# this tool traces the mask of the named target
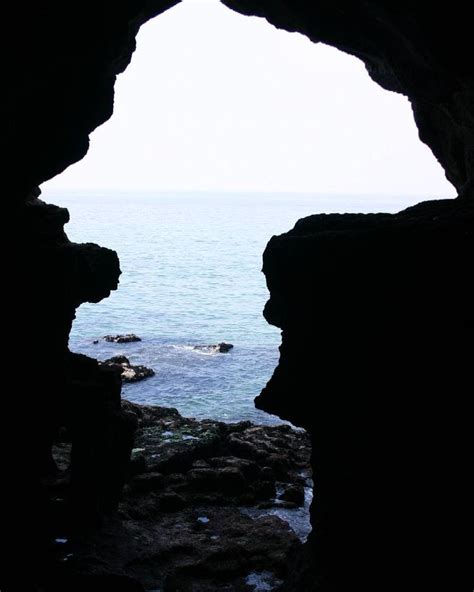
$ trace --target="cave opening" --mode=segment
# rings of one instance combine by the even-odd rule
[[[398,589],[450,589],[464,565],[466,467],[470,465],[467,427],[472,379],[474,204],[472,24],[466,3],[453,1],[449,6],[386,1],[221,0],[241,14],[263,16],[276,27],[301,33],[361,59],[377,85],[409,97],[420,139],[430,147],[459,194],[455,199],[425,201],[394,214],[318,215],[301,219],[292,230],[270,239],[263,259],[269,294],[264,317],[282,330],[279,364],[258,400],[258,407],[305,427],[311,439],[315,502],[311,507],[312,531],[304,547],[277,516],[251,517],[239,511],[243,503],[273,504],[277,486],[297,462],[268,448],[299,442],[289,426],[255,429],[246,423],[192,422],[174,412],[122,402],[119,372],[67,348],[75,312],[83,303],[98,303],[118,287],[119,263],[116,252],[92,243],[72,243],[64,231],[69,212],[39,199],[40,186],[86,156],[90,133],[112,116],[116,78],[128,66],[140,26],[161,13],[156,22],[165,23],[176,0],[99,0],[93,3],[7,3],[3,8],[4,91],[2,95],[2,187],[7,206],[6,229],[10,231],[4,260],[7,373],[15,378],[3,400],[2,564],[1,591],[115,590],[119,592],[231,592],[270,589],[283,579],[282,592]],[[334,146],[338,165],[348,141],[323,142],[323,154],[317,152],[319,134],[310,135],[315,166]],[[272,128],[300,109],[307,94],[298,93],[294,109],[280,108]],[[173,430],[181,436],[171,455],[159,446]],[[423,195],[435,196],[426,172],[417,165]],[[286,503],[301,501],[301,480],[286,491]],[[98,136],[94,136],[90,157],[57,178],[58,182],[91,161]],[[309,189],[326,191],[322,165]],[[247,33],[241,33],[238,44],[240,60],[250,45]],[[410,181],[405,165],[386,183]],[[161,179],[176,162],[168,141],[171,164],[162,158]],[[380,137],[375,155],[397,135],[393,132]],[[130,169],[126,159],[111,172],[109,180]],[[264,113],[271,114],[280,92],[266,100]],[[270,177],[288,170],[273,158]],[[348,163],[338,169],[332,179],[348,177]],[[247,103],[256,108],[260,93],[247,93]],[[246,179],[236,157],[229,170]],[[393,160],[390,156],[372,166],[372,174]],[[165,47],[161,63],[171,64],[173,56]],[[203,142],[188,161],[207,153]],[[250,147],[266,155],[256,135]],[[50,186],[43,185],[43,196],[52,202]],[[361,145],[348,151],[358,156],[366,152]],[[82,229],[75,240],[93,240]],[[108,199],[109,215],[120,206]],[[252,212],[263,200],[259,194],[252,202]],[[280,132],[271,147],[284,145]],[[186,3],[204,10],[208,2]],[[111,125],[119,120],[120,98]],[[258,74],[251,91],[266,77]],[[199,55],[199,42],[187,53]],[[206,179],[216,179],[216,165]],[[132,227],[128,220],[115,232]],[[57,465],[50,457],[54,442]],[[168,117],[173,127],[182,118]],[[368,139],[365,125],[359,137]],[[249,62],[258,63],[255,50]]]
[[[292,166],[285,171],[297,177],[299,172],[295,163],[298,159],[291,147],[291,142],[304,144],[306,163],[311,165],[311,187],[317,186],[321,179],[345,178],[350,179],[351,187],[359,187],[357,194],[352,201],[345,196],[337,195],[339,186],[329,184],[318,191],[318,195],[311,194],[309,187],[300,186],[296,189],[281,179],[275,180],[272,170],[285,168],[277,165],[278,159],[271,158],[259,168],[270,167],[265,176],[266,184],[270,178],[271,185],[259,186],[255,192],[243,186],[227,188],[224,200],[218,186],[200,185],[191,174],[184,194],[174,190],[184,188],[175,185],[172,190],[161,191],[159,195],[153,195],[150,186],[142,186],[143,196],[131,195],[136,190],[132,184],[124,193],[120,178],[121,171],[127,169],[132,157],[130,153],[124,154],[125,162],[110,157],[113,141],[101,149],[108,153],[106,160],[97,160],[101,178],[113,179],[119,190],[113,198],[107,190],[115,187],[99,187],[90,198],[82,194],[88,188],[84,185],[75,185],[77,195],[68,196],[62,201],[55,196],[62,192],[61,184],[67,177],[67,171],[43,190],[45,198],[68,207],[72,214],[71,229],[76,220],[79,225],[70,234],[73,239],[100,241],[117,250],[130,267],[123,269],[123,282],[119,291],[103,303],[83,306],[84,314],[90,314],[89,320],[80,312],[76,327],[84,331],[83,335],[73,334],[71,344],[73,350],[75,342],[79,346],[78,350],[95,357],[94,352],[105,352],[132,353],[129,358],[135,363],[152,361],[151,365],[156,364],[156,377],[148,379],[143,385],[154,385],[159,394],[158,400],[148,393],[135,399],[141,403],[150,403],[181,408],[177,401],[183,398],[183,393],[190,392],[190,406],[185,414],[202,419],[210,415],[205,393],[214,390],[215,396],[213,404],[217,414],[215,418],[224,421],[251,419],[258,422],[273,423],[270,417],[253,410],[249,403],[247,415],[226,408],[238,384],[240,390],[246,379],[247,404],[263,388],[277,362],[278,332],[270,328],[261,329],[261,335],[268,331],[268,341],[263,344],[272,348],[273,354],[267,358],[260,356],[258,349],[262,344],[256,341],[248,343],[249,327],[256,322],[266,298],[263,280],[258,281],[260,266],[257,262],[266,243],[271,236],[289,229],[300,217],[320,212],[355,210],[363,212],[386,211],[395,211],[419,201],[421,195],[414,195],[406,189],[414,179],[406,174],[409,164],[421,179],[426,197],[445,196],[452,191],[440,183],[440,175],[433,185],[433,189],[429,188],[427,178],[435,169],[426,164],[431,156],[425,153],[424,169],[410,154],[401,166],[392,170],[393,179],[407,181],[396,192],[402,196],[387,195],[365,198],[363,192],[378,193],[376,187],[369,191],[363,185],[364,176],[377,169],[377,175],[384,179],[382,193],[386,194],[387,179],[381,171],[388,161],[396,162],[390,149],[385,156],[383,150],[394,141],[397,124],[390,128],[381,128],[381,122],[392,109],[387,98],[388,110],[383,114],[372,111],[366,122],[362,122],[362,128],[366,128],[367,121],[377,119],[376,136],[369,141],[365,137],[365,142],[374,143],[377,147],[371,154],[370,166],[364,171],[359,155],[349,140],[351,134],[348,119],[363,119],[361,106],[366,95],[357,97],[357,93],[347,91],[341,94],[333,93],[326,103],[337,102],[346,103],[348,97],[357,107],[346,120],[341,120],[341,112],[337,111],[338,125],[333,125],[332,144],[326,144],[323,151],[337,156],[346,170],[338,175],[335,168],[325,178],[322,173],[328,168],[325,160],[318,171],[314,171],[314,164],[308,158],[308,150],[313,144],[315,128],[308,124],[309,136],[302,141],[301,136],[280,142],[274,137],[271,144],[281,146],[286,159],[290,153]],[[211,582],[215,578],[233,579],[236,568],[231,559],[235,549],[223,542],[227,530],[233,532],[242,547],[251,543],[244,536],[250,525],[246,522],[235,524],[235,515],[226,510],[222,511],[211,506],[214,502],[211,481],[225,496],[239,492],[235,499],[236,504],[245,505],[250,500],[258,500],[261,506],[258,510],[269,510],[271,515],[279,515],[269,501],[282,493],[287,497],[279,500],[280,507],[293,511],[301,502],[301,491],[302,479],[296,480],[297,475],[290,474],[284,459],[275,456],[270,467],[262,460],[262,466],[252,454],[258,455],[258,446],[269,448],[267,431],[257,434],[255,441],[242,439],[239,430],[227,435],[226,453],[231,460],[224,462],[215,459],[223,458],[220,441],[214,425],[181,421],[172,413],[161,419],[160,427],[153,426],[153,417],[147,417],[145,411],[141,434],[135,444],[133,463],[136,471],[130,489],[135,495],[159,491],[154,500],[161,513],[175,518],[172,532],[177,537],[172,545],[156,548],[156,542],[151,543],[151,534],[144,529],[139,532],[141,546],[149,544],[154,548],[154,553],[165,565],[168,557],[172,557],[179,569],[186,570],[186,564],[181,558],[193,555],[197,539],[206,531],[211,541],[208,558],[197,557],[193,568],[199,571],[197,566],[205,572],[205,579]],[[271,589],[275,584],[270,574],[278,580],[285,577],[284,570],[276,558],[281,549],[277,542],[267,540],[265,557],[256,562],[242,560],[242,565],[252,568],[240,585],[254,586],[254,589]],[[170,131],[178,138],[175,145],[168,143],[161,152],[162,158],[168,148],[170,153],[156,173],[158,179],[170,162],[174,161],[187,168],[187,173],[193,172],[188,165],[198,152],[194,145],[194,153],[189,153],[186,159],[179,152],[179,145],[190,138],[186,129],[196,117],[191,111],[185,122],[177,122],[183,115],[183,110],[171,115],[169,110],[166,114]],[[155,438],[168,440],[173,444],[192,443],[202,438],[207,439],[203,451],[190,460],[170,456],[155,463],[155,459],[165,454]],[[155,567],[149,568],[150,557],[141,557],[137,549],[128,574],[152,585],[156,576]],[[92,342],[108,333],[124,333],[135,332],[144,339],[117,350],[116,346]],[[215,175],[216,163],[230,162],[229,169],[240,162],[237,154],[228,155],[228,149],[224,150],[216,144],[217,150],[208,155],[210,171],[206,173],[206,180]],[[221,340],[233,341],[235,349],[229,355],[205,351],[193,350],[195,346]],[[132,507],[136,500],[131,498],[124,503],[122,510],[131,520],[149,519],[154,511],[141,505],[138,509]],[[151,27],[160,24],[166,28],[165,18],[172,18],[172,11],[187,10],[194,4],[202,13],[207,3],[183,3],[182,7],[176,7],[149,24],[151,37],[156,37],[158,33],[151,33]],[[84,183],[87,178],[86,168],[92,160],[95,141],[93,137],[90,155],[70,173],[73,185],[79,179]],[[132,148],[140,145],[140,156],[149,168],[156,148],[150,149],[149,142],[131,139],[127,142]],[[255,539],[265,540],[275,531],[281,534],[281,526],[271,520],[255,529]],[[222,573],[213,572],[209,565],[213,562],[212,553],[218,555],[215,546],[223,544],[226,551],[219,556]],[[183,517],[176,518],[178,511],[187,511],[184,522],[189,542],[176,534],[183,525]],[[226,311],[233,311],[233,320],[227,322],[216,310],[221,304]],[[291,447],[287,429],[275,434],[275,439],[284,440],[284,446]],[[178,340],[171,329],[166,339],[161,339],[168,324],[175,323],[180,336]],[[153,294],[141,294],[146,306],[142,306],[137,294],[144,285],[154,290]],[[169,397],[163,397],[163,376],[168,372],[169,379]],[[117,91],[116,113],[110,125],[120,117],[120,87]],[[152,275],[156,269],[174,268],[172,277],[160,272],[151,280]],[[199,28],[201,37],[208,37],[212,34],[197,26],[194,14],[191,29]],[[240,360],[237,374],[229,375],[229,364]],[[137,169],[134,183],[148,177],[143,169]],[[125,397],[134,400],[133,393],[136,385],[131,384],[125,391]],[[235,295],[243,293],[248,298],[234,307]],[[407,147],[414,138],[415,129],[412,125],[412,137],[410,141],[404,138],[400,141],[408,153]],[[240,179],[247,179],[245,170],[229,171]],[[357,159],[349,159],[346,163],[341,152],[348,156],[345,150],[357,154]],[[288,119],[285,124],[289,132],[298,126],[298,119],[295,123]],[[123,128],[111,134],[118,141],[123,142]],[[192,100],[197,100],[198,86],[190,85]],[[215,108],[218,103],[227,103],[227,96],[218,98],[212,105],[215,114]],[[222,121],[212,129],[208,123],[207,130],[222,132]],[[156,332],[153,323],[159,325],[160,340],[153,342]],[[227,109],[233,119],[241,106]],[[203,284],[204,295],[196,290],[196,284],[200,280]],[[203,101],[209,101],[209,89],[204,86]],[[190,474],[189,482],[183,484],[183,479],[175,475]],[[218,28],[221,34],[220,45],[227,34],[225,28]],[[187,293],[187,301],[179,303],[179,294]],[[261,102],[260,109],[271,111],[268,103]],[[104,174],[105,162],[115,165]],[[203,163],[199,162],[194,171],[204,171]],[[256,226],[250,229],[249,216],[253,216]],[[189,43],[187,59],[196,47]],[[247,450],[236,466],[236,460],[243,449]],[[297,456],[295,447],[293,462],[303,462]],[[337,136],[337,129],[344,129],[343,138]],[[156,102],[157,96],[150,92],[149,100]],[[140,470],[140,463],[148,465],[148,471]],[[221,398],[223,389],[227,392],[224,405]],[[118,212],[121,217],[114,220],[111,212]],[[294,95],[302,90],[292,86],[291,90]],[[210,235],[212,225],[220,234]],[[224,386],[225,377],[230,378],[230,386]],[[256,480],[251,474],[257,470],[260,477]],[[188,29],[179,43],[192,33]],[[142,107],[135,105],[131,108],[138,113]],[[243,24],[248,19],[234,15]],[[163,310],[169,311],[169,318],[163,318]],[[199,230],[189,241],[191,230]],[[183,336],[183,327],[187,327],[191,331]],[[385,94],[372,84],[375,93]],[[224,323],[228,323],[226,330],[219,334]],[[159,200],[160,207],[153,206],[153,200]],[[255,101],[249,101],[250,109],[255,108]],[[257,453],[249,451],[251,445],[257,448]],[[271,115],[276,122],[276,110],[273,104],[274,111]],[[146,251],[143,247],[146,241],[151,246]],[[322,53],[337,51],[321,48]],[[247,126],[246,133],[252,132],[253,126]],[[220,367],[209,366],[218,360]],[[246,95],[255,100],[255,96],[246,91]],[[229,279],[229,272],[239,271]],[[198,216],[207,219],[208,227]],[[243,226],[251,232],[247,234],[242,231]],[[251,145],[256,138],[250,133]],[[225,158],[220,158],[218,152],[224,152]],[[161,76],[160,83],[166,80],[166,76]],[[200,209],[199,214],[192,210],[196,207]],[[169,294],[169,300],[165,302],[165,294]],[[314,125],[320,130],[321,122]],[[84,238],[84,228],[89,234]],[[178,457],[183,451],[178,447]],[[98,233],[91,236],[91,229]],[[176,387],[176,380],[183,381]],[[129,71],[133,73],[133,61]],[[399,97],[394,97],[398,102],[403,100]],[[405,116],[409,115],[405,104]],[[285,203],[286,199],[291,202],[291,206]],[[201,147],[205,144],[200,137]],[[104,133],[109,126],[103,126]],[[296,447],[303,445],[296,441]],[[297,468],[303,472],[303,465]],[[81,348],[86,340],[88,345]],[[126,316],[126,324],[121,324]],[[255,376],[259,372],[258,383]],[[275,79],[270,76],[267,82]],[[257,149],[263,151],[260,144]],[[244,64],[243,69],[250,68]],[[361,132],[353,131],[354,135]],[[201,279],[205,276],[206,283]],[[263,110],[260,114],[263,120]]]
[[[104,360],[120,353],[155,370],[157,375],[139,384],[125,384],[125,395],[140,403],[158,403],[174,407],[192,417],[273,422],[270,415],[255,409],[252,401],[269,379],[278,360],[279,332],[261,317],[267,294],[260,257],[272,235],[288,231],[299,218],[328,211],[393,212],[419,201],[421,195],[437,198],[453,192],[429,150],[419,142],[407,99],[381,89],[370,81],[362,62],[331,47],[314,44],[301,34],[278,30],[262,19],[243,16],[212,0],[182,2],[141,27],[132,63],[117,81],[113,118],[93,133],[88,156],[42,187],[45,199],[66,206],[72,215],[66,231],[72,240],[104,243],[118,252],[121,262],[120,289],[99,304],[83,304],[77,312],[70,343],[73,350]],[[215,356],[193,347],[230,341],[235,347],[229,356]],[[136,333],[143,341],[119,346],[102,341],[104,335]]]

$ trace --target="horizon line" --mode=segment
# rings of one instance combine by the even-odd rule
[[[376,192],[371,191],[365,192],[352,192],[348,193],[342,192],[318,190],[297,190],[285,189],[281,190],[245,189],[189,189],[183,188],[179,189],[173,188],[139,188],[135,189],[129,188],[125,189],[113,188],[89,188],[85,189],[81,188],[76,189],[72,188],[41,188],[41,195],[49,193],[78,193],[111,194],[115,193],[122,194],[138,193],[139,194],[164,194],[168,193],[181,194],[224,194],[228,195],[243,194],[253,194],[282,196],[290,194],[323,197],[369,197],[406,198],[454,199],[458,196],[443,195],[441,192],[413,193],[398,193]]]

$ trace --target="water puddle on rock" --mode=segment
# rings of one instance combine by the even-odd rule
[[[247,576],[246,581],[247,586],[253,586],[253,592],[271,592],[283,583],[282,581],[275,578],[273,573],[265,571],[260,572],[253,572]]]
[[[304,489],[305,495],[304,506],[297,508],[287,508],[280,504],[278,498],[279,490],[277,487],[277,497],[274,501],[273,507],[265,509],[255,508],[249,508],[241,507],[240,510],[245,514],[253,518],[256,518],[267,515],[271,515],[276,516],[288,523],[289,527],[292,529],[302,542],[306,541],[311,531],[310,514],[310,507],[313,497],[313,484],[311,479],[307,477],[307,482]]]

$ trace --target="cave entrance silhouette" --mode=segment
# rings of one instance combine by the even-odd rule
[[[294,434],[286,428],[257,429],[241,425],[234,429],[226,428],[214,423],[199,424],[182,420],[173,412],[155,417],[151,411],[145,412],[136,411],[133,405],[127,405],[130,412],[140,416],[140,432],[134,451],[133,465],[136,472],[124,503],[125,514],[135,529],[138,522],[148,520],[156,509],[168,516],[184,510],[188,540],[178,537],[176,523],[168,532],[168,538],[175,540],[167,547],[157,549],[143,524],[139,529],[142,536],[142,545],[149,545],[155,557],[165,557],[179,564],[183,555],[189,558],[197,547],[202,531],[209,533],[210,545],[207,551],[218,555],[215,546],[222,545],[219,561],[229,569],[225,576],[230,578],[236,567],[248,570],[247,583],[255,582],[264,577],[261,572],[269,571],[277,576],[284,573],[284,566],[274,558],[283,549],[287,552],[294,541],[276,520],[259,522],[259,527],[245,520],[250,517],[236,519],[235,508],[215,509],[223,498],[231,498],[236,506],[247,506],[246,513],[252,515],[263,513],[300,516],[298,507],[309,500],[309,492],[305,492],[304,459],[297,454],[303,450],[308,457],[309,445],[303,443],[304,434],[300,432]],[[222,541],[230,534],[238,540],[239,551],[259,540],[266,552],[255,562],[256,551],[248,557],[235,559],[235,548]],[[150,557],[135,560],[133,575],[152,579],[153,568],[149,569],[141,564],[151,563]],[[133,495],[148,493],[155,504],[151,510]],[[279,448],[293,453],[290,463]],[[194,557],[196,564],[205,565],[201,557]],[[391,204],[395,210],[408,203]],[[163,447],[164,440],[168,440],[168,453]],[[249,529],[255,541],[249,540]],[[183,134],[179,133],[179,141],[183,141]],[[84,160],[85,167],[92,156]],[[248,211],[257,206],[253,202]],[[325,203],[324,210],[331,206]]]
[[[235,358],[246,344],[249,350],[238,374],[209,367],[205,388],[213,391],[217,418],[236,419],[226,407],[234,395],[234,383],[244,392],[250,409],[253,397],[263,388],[278,360],[279,331],[267,325],[261,314],[268,295],[261,271],[261,254],[272,235],[288,231],[300,217],[324,211],[395,211],[420,199],[407,194],[411,183],[441,185],[441,173],[428,149],[420,144],[407,100],[373,85],[360,62],[328,46],[315,45],[303,36],[275,29],[265,21],[240,15],[217,3],[181,3],[143,26],[131,64],[118,81],[113,119],[95,132],[88,156],[46,186],[46,193],[62,186],[99,193],[115,186],[121,195],[113,209],[122,215],[119,234],[111,224],[108,200],[75,198],[61,202],[72,212],[68,232],[73,239],[101,242],[119,252],[122,267],[121,288],[103,303],[81,306],[73,328],[73,344],[80,348],[88,337],[84,353],[110,358],[114,350],[100,351],[89,344],[102,334],[135,332],[147,338],[174,330],[162,346],[190,346],[228,340],[236,343]],[[156,350],[152,356],[135,355],[134,362],[156,366],[158,374],[146,384],[156,385],[163,404],[163,384],[167,379],[168,404],[179,407],[184,414],[204,417],[200,384],[192,360],[186,377],[169,350]],[[175,277],[186,278],[192,268],[201,272],[201,290],[185,279],[171,290],[172,277],[161,270],[174,268]],[[153,197],[138,196],[139,191],[152,192],[157,185],[186,191],[184,195],[172,190],[157,197],[162,209],[152,206]],[[382,190],[394,185],[401,196],[341,196],[334,194]],[[263,344],[273,347],[273,358],[260,358],[255,348]],[[238,287],[244,285],[249,298],[239,306],[235,303]],[[248,327],[260,327],[253,342],[248,336]],[[149,287],[147,294],[134,292],[139,285]],[[232,245],[227,236],[239,237],[239,247]],[[186,408],[182,390],[189,394],[190,405]],[[248,415],[246,419],[265,420],[263,415]],[[254,228],[240,222],[254,218]],[[157,234],[166,239],[154,247]],[[304,194],[318,186],[318,195]],[[194,310],[199,300],[202,312]],[[151,402],[152,396],[137,399]],[[181,382],[173,388],[179,373]],[[206,278],[203,264],[210,269]],[[170,363],[163,369],[163,358]]]

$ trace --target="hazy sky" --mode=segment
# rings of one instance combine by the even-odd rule
[[[438,197],[454,196],[454,191],[429,149],[419,141],[408,101],[403,97],[383,90],[370,80],[361,62],[332,48],[312,43],[301,35],[279,31],[262,19],[245,17],[231,11],[215,0],[187,0],[142,27],[131,66],[117,79],[114,117],[91,135],[91,147],[85,159],[45,185],[43,189],[66,189],[282,191],[349,193],[416,194]]]

